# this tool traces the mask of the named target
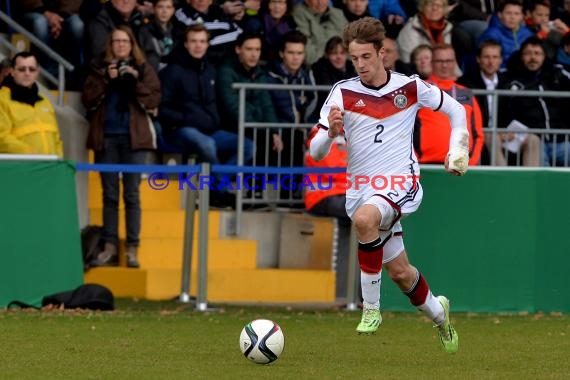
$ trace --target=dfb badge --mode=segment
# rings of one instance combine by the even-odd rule
[[[406,96],[402,94],[398,94],[398,95],[394,97],[394,104],[397,108],[401,109],[405,108],[408,102],[408,100]]]

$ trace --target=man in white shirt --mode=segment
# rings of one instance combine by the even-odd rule
[[[450,323],[448,299],[443,296],[436,297],[432,294],[425,278],[409,263],[402,239],[402,228],[399,219],[413,212],[419,207],[423,192],[419,181],[419,167],[413,148],[412,134],[418,107],[427,107],[445,112],[450,117],[452,129],[449,152],[445,161],[446,170],[455,175],[464,175],[468,165],[468,131],[463,107],[446,93],[416,77],[409,77],[385,70],[383,65],[385,28],[379,20],[367,17],[350,23],[344,30],[343,39],[359,77],[342,81],[335,84],[321,110],[318,133],[311,141],[310,154],[316,161],[324,158],[338,135],[343,133],[349,145],[347,173],[353,181],[348,183],[346,209],[354,224],[359,242],[358,252],[363,300],[363,315],[356,332],[368,334],[376,332],[381,322],[380,307],[381,270],[384,264],[391,278],[417,308],[434,321],[444,350],[454,354],[458,349],[458,335]]]

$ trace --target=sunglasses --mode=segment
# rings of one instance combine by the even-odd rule
[[[29,66],[23,66],[21,67],[16,67],[15,70],[22,73],[28,71],[31,73],[33,73],[37,71],[38,69],[37,67]]]

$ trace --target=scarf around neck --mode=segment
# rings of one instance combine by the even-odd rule
[[[31,87],[26,87],[16,84],[12,76],[9,75],[4,81],[4,85],[10,89],[11,95],[11,99],[14,101],[27,104],[33,106],[43,98],[39,94],[39,88],[35,82]]]
[[[443,18],[438,21],[431,21],[426,18],[422,13],[419,13],[420,22],[424,30],[425,30],[432,45],[438,44],[444,42],[443,36],[443,32],[448,22]]]

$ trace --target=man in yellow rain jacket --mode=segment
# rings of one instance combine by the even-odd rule
[[[20,52],[12,59],[12,73],[5,78],[0,91],[0,153],[29,154],[53,154],[62,157],[63,153],[62,146],[54,109],[49,100],[39,95],[36,81],[39,74],[39,67],[36,57],[28,52]]]

